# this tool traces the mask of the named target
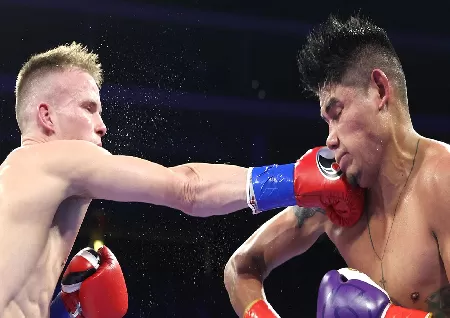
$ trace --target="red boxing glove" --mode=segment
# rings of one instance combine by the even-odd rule
[[[68,310],[72,317],[85,318],[121,318],[125,316],[128,308],[128,295],[125,280],[120,266],[114,254],[104,245],[98,252],[90,248],[85,248],[75,255],[69,264],[62,278],[62,288],[61,297],[67,310]]]
[[[265,300],[259,299],[260,300],[256,300],[249,305],[245,311],[244,314],[243,318],[281,318]]]
[[[312,208],[319,207],[324,209],[329,219],[334,223],[340,226],[348,227],[354,225],[360,218],[362,214],[364,206],[364,190],[357,186],[351,186],[336,162],[334,156],[334,152],[325,147],[317,147],[305,153],[296,163],[294,173],[294,189],[297,202],[299,206]]]
[[[432,313],[429,313],[418,310],[405,308],[400,306],[390,305],[386,313],[382,318],[430,318],[433,316]]]

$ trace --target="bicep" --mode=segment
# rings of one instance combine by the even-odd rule
[[[185,199],[183,188],[186,183],[185,178],[186,174],[176,173],[170,169],[155,163],[142,159],[128,156],[104,155],[104,156],[92,158],[92,160],[85,169],[79,169],[83,172],[77,176],[77,186],[82,193],[92,198],[110,200],[122,202],[140,202],[166,206],[182,210]]]
[[[260,267],[264,267],[264,271],[267,275],[271,270],[298,255],[302,254],[311,247],[320,235],[324,233],[324,224],[326,217],[320,209],[303,208],[296,206],[287,208],[268,221],[255,232],[240,248],[237,252],[245,255],[254,263],[258,262]]]

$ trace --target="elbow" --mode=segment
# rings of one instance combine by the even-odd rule
[[[235,259],[233,255],[228,261],[224,269],[224,284],[226,289],[229,294],[231,294],[234,286],[236,274],[236,268]]]
[[[193,216],[200,216],[196,210],[196,203],[198,199],[197,189],[196,182],[193,178],[187,177],[182,182],[181,194],[179,197],[179,209],[186,214]]]
[[[246,279],[250,278],[258,280],[262,283],[264,279],[268,275],[265,264],[263,256],[252,255],[242,251],[237,250],[231,257],[228,261],[225,267],[224,272],[224,284],[227,291],[231,293],[237,284],[240,279]]]
[[[178,175],[175,186],[179,189],[177,197],[178,199],[178,209],[186,214],[194,216],[199,216],[198,205],[197,203],[201,201],[201,190],[200,179],[197,172],[193,168],[188,165],[179,166],[180,170],[177,172],[183,172]]]
[[[168,194],[172,203],[172,207],[177,209],[189,215],[194,215],[195,211],[195,206],[197,201],[198,195],[198,188],[199,180],[198,175],[194,169],[188,165],[183,165],[170,168],[174,173],[173,175],[172,186],[170,191]]]
[[[194,201],[192,201],[187,198],[182,197],[178,205],[178,210],[188,215],[195,216],[199,216],[195,214]]]

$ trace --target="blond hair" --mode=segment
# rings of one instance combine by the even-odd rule
[[[35,54],[23,65],[17,76],[15,91],[16,99],[16,117],[19,127],[22,132],[25,124],[24,121],[25,98],[27,94],[27,84],[38,73],[62,70],[73,67],[78,68],[90,74],[94,79],[98,87],[101,87],[103,80],[103,71],[97,54],[90,52],[87,47],[73,41],[71,44],[62,45],[42,53]]]

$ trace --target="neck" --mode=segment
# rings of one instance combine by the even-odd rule
[[[28,146],[47,142],[51,140],[48,137],[30,134],[23,134],[21,137],[21,146]]]
[[[411,125],[402,129],[394,128],[395,132],[383,148],[382,158],[379,172],[376,181],[373,186],[368,189],[368,202],[369,206],[385,213],[391,214],[395,213],[396,206],[408,179],[412,171],[419,145],[420,135],[413,130]]]

